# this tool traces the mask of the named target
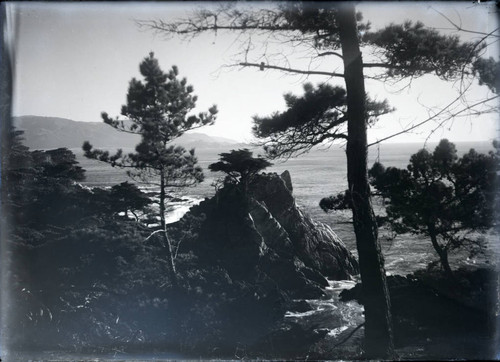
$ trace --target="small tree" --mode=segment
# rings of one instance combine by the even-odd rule
[[[482,250],[484,246],[480,238],[469,235],[473,232],[485,232],[492,226],[494,219],[494,212],[497,160],[494,154],[479,154],[473,148],[459,160],[454,144],[443,138],[432,154],[424,149],[411,156],[407,170],[390,167],[386,169],[378,162],[370,169],[371,183],[386,201],[387,219],[393,230],[399,233],[411,233],[424,235],[429,237],[444,270],[449,276],[453,275],[448,259],[449,252],[455,249],[466,249],[473,253]]]
[[[60,148],[56,149],[43,151],[36,150],[31,153],[35,164],[39,167],[40,171],[39,180],[47,180],[44,182],[48,187],[56,182],[69,185],[85,179],[85,171],[79,166],[74,153],[66,148]]]
[[[225,183],[237,184],[241,185],[243,193],[246,194],[250,180],[254,176],[259,172],[272,165],[269,161],[259,156],[255,159],[252,155],[252,152],[247,149],[242,149],[238,150],[232,150],[228,153],[221,153],[220,161],[209,165],[209,170],[215,172],[223,172],[227,174],[225,181]]]
[[[137,221],[139,219],[135,211],[138,210],[143,210],[147,206],[152,203],[151,199],[146,196],[137,186],[128,182],[123,182],[119,184],[112,187],[110,193],[111,204],[113,210],[119,210],[119,212],[124,212],[126,217],[129,211],[133,214]]]
[[[130,81],[127,97],[127,104],[122,106],[121,114],[127,120],[111,119],[106,112],[102,114],[103,121],[119,131],[141,135],[141,141],[136,147],[134,153],[124,154],[120,149],[113,156],[107,151],[94,149],[88,141],[84,143],[83,148],[86,157],[100,160],[117,167],[127,168],[129,176],[138,181],[154,185],[159,188],[158,197],[160,223],[168,254],[173,283],[176,284],[176,275],[171,246],[166,229],[165,210],[168,190],[181,188],[195,185],[203,180],[202,168],[197,165],[194,149],[188,151],[182,147],[169,145],[171,142],[185,132],[214,122],[218,111],[215,105],[208,110],[197,115],[188,115],[195,108],[197,97],[193,94],[193,87],[187,84],[186,78],[178,79],[178,69],[175,65],[167,74],[162,71],[157,60],[152,52],[140,64],[140,71],[145,81],[143,82],[134,78]]]

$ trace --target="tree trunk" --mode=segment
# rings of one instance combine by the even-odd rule
[[[363,66],[359,43],[355,14],[355,8],[353,4],[343,4],[339,9],[338,25],[343,57],[345,81],[347,90],[348,122],[347,160],[348,176],[348,183],[352,204],[353,221],[359,259],[360,271],[364,298],[365,320],[365,351],[368,358],[390,358],[393,353],[393,343],[390,301],[386,280],[383,258],[378,240],[378,230],[371,202],[367,171],[367,147],[365,97]]]
[[[178,278],[175,266],[171,244],[166,228],[164,228],[162,232],[162,233],[167,251],[167,257],[169,265],[171,282],[174,289],[178,287]]]
[[[165,179],[163,171],[161,171],[160,178],[160,216],[161,228],[165,246],[167,253],[167,261],[169,265],[170,273],[170,277],[173,288],[177,288],[178,284],[178,280],[174,261],[171,243],[167,231],[165,217],[165,202],[166,198],[165,191]]]
[[[164,230],[166,229],[165,214],[165,202],[166,198],[165,189],[165,179],[164,172],[165,171],[161,170],[160,175],[160,198],[159,202],[160,216],[161,229]]]
[[[448,261],[448,255],[447,250],[446,250],[438,243],[437,239],[437,235],[435,229],[433,225],[428,225],[428,229],[429,235],[431,239],[432,244],[438,255],[440,259],[441,266],[442,266],[444,271],[450,279],[454,279],[454,275]]]

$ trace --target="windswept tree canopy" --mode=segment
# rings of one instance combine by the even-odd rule
[[[253,176],[264,169],[272,165],[270,162],[260,156],[256,158],[252,156],[253,153],[247,149],[241,149],[237,150],[232,150],[228,153],[220,153],[220,161],[209,165],[209,170],[215,172],[223,172],[227,175],[229,183],[240,183],[246,185],[251,178]]]
[[[339,18],[341,4],[332,6],[319,3],[302,2],[279,3],[274,6],[247,6],[226,3],[216,7],[206,7],[193,12],[189,17],[171,22],[159,20],[139,21],[140,25],[153,30],[165,36],[179,35],[189,39],[207,31],[218,32],[228,30],[241,32],[249,36],[261,34],[266,35],[266,39],[285,43],[292,48],[299,46],[308,47],[312,58],[319,59],[330,56],[342,59],[342,54],[335,52],[341,48],[339,33]],[[370,22],[364,20],[361,12],[357,12],[356,16],[360,45],[367,50],[366,57],[378,61],[374,62],[365,60],[364,67],[377,68],[381,71],[377,76],[418,77],[431,72],[445,79],[460,76],[463,70],[470,71],[475,61],[479,59],[485,47],[484,39],[478,42],[463,42],[458,35],[447,35],[426,26],[421,22],[406,21],[402,24],[390,24],[380,30],[372,31]],[[273,54],[266,46],[263,54],[256,54],[256,58],[265,58],[264,68],[274,68],[281,65],[270,61],[284,62],[286,54]],[[259,62],[251,63],[250,58],[252,46],[240,53],[244,56],[239,65],[261,67]],[[246,37],[241,37],[241,43],[257,41]],[[306,74],[321,74],[312,69]],[[323,75],[328,75],[326,69]],[[288,70],[284,66],[281,70]]]
[[[137,186],[126,181],[112,187],[110,191],[110,200],[112,205],[112,209],[121,212],[125,212],[125,215],[129,209],[132,213],[136,210],[142,210],[152,202]]]
[[[32,156],[34,161],[41,169],[40,177],[44,179],[53,180],[62,183],[71,183],[77,181],[81,181],[85,179],[85,171],[78,165],[75,154],[66,148],[52,149],[54,150],[41,151],[37,150],[32,152]],[[53,181],[47,181],[47,186]]]
[[[481,154],[472,149],[462,157],[458,158],[455,145],[444,138],[432,153],[424,149],[411,156],[407,169],[400,169],[393,167],[385,168],[376,162],[370,171],[371,183],[386,201],[387,219],[394,230],[399,233],[407,232],[429,236],[444,266],[448,271],[447,258],[448,252],[455,249],[464,248],[474,252],[480,250],[483,246],[479,237],[470,232],[486,232],[493,225],[495,213],[494,212],[496,195],[498,160],[494,153]]]
[[[267,117],[254,116],[253,134],[262,140],[262,144],[269,158],[289,157],[309,151],[313,146],[326,143],[328,144],[339,139],[347,140],[347,124],[348,118],[347,114],[346,91],[343,87],[326,84],[321,84],[316,87],[307,82],[304,86],[304,95],[298,96],[288,93],[284,95],[287,110],[281,113],[277,112]],[[367,124],[372,125],[377,121],[378,117],[392,111],[386,100],[379,102],[367,98]]]
[[[407,21],[402,24],[391,24],[376,32],[367,32],[363,37],[363,41],[368,45],[376,46],[374,53],[381,63],[368,64],[364,66],[378,66],[387,68],[387,77],[417,77],[425,74],[432,73],[445,80],[459,77],[478,60],[479,55],[487,44],[461,41],[458,35],[444,35],[433,29],[426,28],[422,22]]]

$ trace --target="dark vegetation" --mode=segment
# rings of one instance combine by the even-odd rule
[[[486,251],[484,234],[497,224],[498,196],[498,173],[500,161],[498,155],[498,142],[492,143],[497,152],[491,151],[487,154],[481,154],[471,149],[459,159],[454,144],[443,138],[432,153],[426,149],[422,149],[412,156],[406,169],[391,167],[386,168],[379,162],[375,162],[369,171],[370,182],[374,189],[372,195],[382,199],[384,210],[377,217],[379,226],[389,226],[394,232],[395,237],[403,237],[408,233],[425,236],[429,239],[439,259],[440,265],[448,277],[453,281],[453,273],[449,263],[449,254],[453,252],[461,252],[463,257],[474,257]],[[325,211],[349,209],[349,190],[344,193],[330,196],[322,199],[319,206]]]
[[[411,156],[407,170],[390,167],[386,169],[382,164],[376,162],[370,170],[371,182],[385,202],[387,214],[386,220],[397,234],[412,233],[422,235],[429,238],[438,256],[442,267],[449,277],[454,278],[448,259],[449,253],[454,250],[467,250],[472,256],[485,250],[484,240],[479,235],[490,230],[494,223],[497,189],[497,173],[499,161],[494,153],[480,154],[472,149],[459,159],[454,145],[444,138],[432,153],[424,149]]]
[[[498,273],[494,269],[463,267],[453,272],[455,282],[451,283],[449,277],[439,269],[422,270],[406,276],[397,275],[388,277],[388,285],[390,293],[395,335],[395,347],[401,359],[447,360],[451,359],[480,360],[496,359],[498,340],[496,332],[498,326]],[[342,301],[355,300],[364,303],[360,283],[354,288],[343,291],[340,295]]]
[[[288,157],[325,141],[346,140],[349,193],[323,201],[322,207],[351,207],[360,260],[358,264],[331,230],[303,215],[294,203],[289,175],[258,175],[270,163],[243,150],[222,154],[220,162],[211,165],[211,169],[228,174],[214,198],[205,200],[169,229],[168,237],[164,214],[169,189],[195,184],[204,178],[193,152],[169,144],[185,131],[213,122],[216,110],[189,117],[197,99],[185,79],[179,80],[177,67],[165,74],[152,54],[139,65],[146,82],[132,80],[122,113],[129,121],[114,120],[103,114],[103,121],[118,130],[142,136],[134,154],[111,153],[84,144],[85,155],[131,171],[129,175],[147,183],[159,178],[159,228],[149,228],[140,221],[151,201],[135,186],[124,182],[110,190],[82,188],[78,183],[85,175],[70,150],[30,151],[20,144],[20,133],[12,129],[10,153],[2,153],[2,202],[11,226],[9,242],[12,300],[17,301],[7,327],[20,333],[10,334],[9,347],[20,350],[31,348],[100,351],[143,349],[176,350],[218,357],[232,356],[241,345],[250,357],[289,357],[276,349],[262,351],[258,346],[272,346],[277,335],[279,340],[302,340],[314,343],[326,333],[281,328],[283,313],[293,306],[293,299],[321,298],[328,283],[325,278],[344,279],[360,271],[362,284],[349,295],[365,305],[364,357],[393,358],[393,345],[427,347],[427,357],[464,357],[457,351],[439,350],[448,335],[456,343],[466,340],[468,332],[490,341],[497,311],[491,301],[493,278],[487,271],[456,271],[453,283],[434,272],[386,279],[383,258],[378,240],[377,221],[372,208],[366,156],[368,126],[390,109],[386,103],[371,101],[365,93],[363,69],[382,68],[379,78],[397,80],[431,74],[447,81],[473,75],[496,93],[498,62],[480,59],[483,43],[461,43],[457,36],[445,36],[416,22],[390,26],[373,33],[351,4],[324,10],[298,3],[271,10],[243,13],[226,8],[215,14],[207,11],[179,24],[149,23],[154,29],[179,34],[196,34],[203,31],[222,29],[282,33],[292,42],[309,43],[312,49],[342,58],[344,74],[308,71],[300,73],[343,77],[346,88],[306,85],[304,97],[286,95],[288,110],[265,117],[256,117],[254,133],[265,140],[269,157]],[[497,158],[471,152],[457,160],[453,145],[443,141],[432,155],[424,150],[413,156],[408,170],[386,169],[380,164],[371,169],[372,183],[387,201],[387,220],[396,232],[408,231],[428,235],[446,272],[452,274],[446,258],[450,250],[478,240],[466,237],[465,231],[483,232],[492,225]],[[363,63],[360,46],[371,47],[380,62]],[[294,72],[300,71],[264,63],[256,64],[244,62],[239,65]],[[491,357],[490,351],[477,350],[479,343],[468,356]]]
[[[411,233],[428,237],[438,257],[442,268],[449,278],[453,280],[453,273],[449,263],[449,253],[454,252],[466,252],[465,257],[473,257],[484,252],[486,247],[483,235],[496,225],[498,201],[498,178],[497,173],[499,169],[498,144],[494,142],[495,152],[491,151],[487,154],[479,154],[473,148],[459,159],[455,145],[443,138],[432,153],[423,148],[411,157],[406,170],[393,167],[386,168],[379,162],[375,162],[369,172],[371,184],[374,188],[373,195],[382,199],[385,210],[383,215],[376,217],[380,226],[387,225],[394,231],[396,236]],[[323,198],[319,205],[325,212],[349,208],[349,191],[340,194]]]
[[[289,174],[258,174],[267,165],[246,150],[233,151],[221,155],[221,160],[212,167],[228,174],[239,170],[225,181],[215,196],[194,207],[179,221],[169,226],[178,276],[176,288],[169,274],[168,255],[162,242],[149,237],[152,231],[143,222],[149,206],[148,198],[133,184],[123,183],[108,189],[88,189],[77,184],[86,176],[69,150],[30,151],[21,144],[22,132],[12,130],[12,150],[3,162],[6,166],[2,181],[9,191],[3,205],[9,219],[10,231],[11,281],[10,290],[14,303],[7,327],[20,333],[11,334],[7,345],[13,350],[58,350],[96,353],[118,351],[178,351],[188,356],[199,355],[217,357],[324,357],[340,353],[347,358],[354,358],[361,352],[353,346],[343,350],[323,344],[327,329],[308,329],[298,324],[283,322],[283,316],[286,310],[308,311],[310,307],[293,300],[323,298],[327,279],[346,279],[359,272],[357,262],[327,226],[314,222],[296,208]],[[490,357],[497,304],[497,275],[485,269],[456,270],[454,284],[436,268],[404,277],[388,277],[395,331],[395,347],[401,356],[443,358]],[[365,303],[359,286],[342,294],[344,300],[354,299]],[[247,175],[246,186],[242,186],[241,175]],[[360,343],[355,334],[351,343]]]
[[[283,95],[288,109],[281,113],[277,112],[267,117],[255,116],[253,131],[256,137],[262,140],[262,144],[267,155],[271,158],[286,158],[302,154],[319,145],[325,146],[336,140],[347,140],[347,96],[345,88],[338,86],[332,86],[328,84],[322,84],[315,86],[307,82],[304,86],[304,95],[297,96],[290,93]],[[375,101],[367,97],[366,103],[367,109],[367,124],[371,126],[376,123],[379,117],[392,111],[386,101]]]
[[[207,199],[170,227],[177,273],[175,282],[171,277],[168,253],[162,240],[151,238],[151,229],[144,224],[143,213],[148,213],[149,200],[134,184],[122,183],[109,189],[85,188],[78,183],[86,176],[69,150],[31,151],[21,144],[22,132],[12,130],[12,150],[3,161],[4,170],[2,182],[8,192],[3,207],[9,220],[10,288],[13,304],[7,327],[20,333],[10,333],[7,345],[10,351],[40,351],[55,350],[96,353],[118,351],[174,351],[212,356],[234,356],[236,348],[243,348],[249,356],[276,356],[283,352],[277,348],[260,349],[263,343],[270,347],[274,334],[281,330],[285,311],[294,307],[293,299],[321,298],[328,283],[325,278],[346,279],[358,272],[357,262],[328,226],[315,223],[295,207],[289,176],[260,175],[256,172],[266,165],[245,150],[230,153],[242,156],[232,159],[230,166],[246,163],[238,171],[246,180],[228,180],[212,199]],[[246,192],[241,192],[244,181]]]

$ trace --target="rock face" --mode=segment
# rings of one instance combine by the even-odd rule
[[[207,199],[195,206],[177,223],[168,226],[173,240],[183,240],[181,244],[173,246],[178,252],[179,260],[192,260],[192,264],[182,267],[181,275],[186,275],[185,284],[189,284],[189,290],[202,290],[203,306],[213,311],[208,324],[214,322],[221,337],[219,342],[211,340],[208,345],[228,350],[239,344],[251,345],[281,322],[286,311],[291,308],[294,299],[316,299],[325,296],[324,289],[329,284],[325,277],[336,279],[347,279],[358,271],[357,261],[328,226],[315,222],[298,208],[291,191],[292,186],[290,175],[282,177],[276,174],[264,174],[253,177],[245,194],[238,185],[225,185],[212,199]],[[216,274],[208,271],[218,268]],[[194,344],[195,336],[189,339]]]
[[[319,271],[329,278],[337,280],[348,279],[350,275],[358,274],[358,266],[355,259],[339,238],[328,225],[314,221],[298,207],[292,194],[292,184],[289,172],[285,171],[280,177],[276,174],[263,174],[255,177],[249,188],[250,195],[263,207],[268,211],[268,217],[274,220],[274,224],[279,224],[291,243],[291,252],[303,261],[306,266]],[[274,241],[270,240],[271,246]]]
[[[314,221],[297,206],[291,190],[292,186],[290,175],[286,170],[281,177],[275,173],[256,175],[249,184],[247,195],[242,195],[238,188],[224,187],[211,199],[207,199],[190,210],[189,214],[198,217],[204,214],[206,218],[201,226],[196,240],[182,247],[188,247],[203,259],[215,261],[237,277],[246,277],[255,267],[279,278],[286,269],[291,269],[285,274],[288,280],[293,279],[292,269],[299,273],[300,277],[315,285],[326,286],[325,277],[337,280],[348,279],[353,275],[358,273],[358,265],[356,260],[329,226]]]

